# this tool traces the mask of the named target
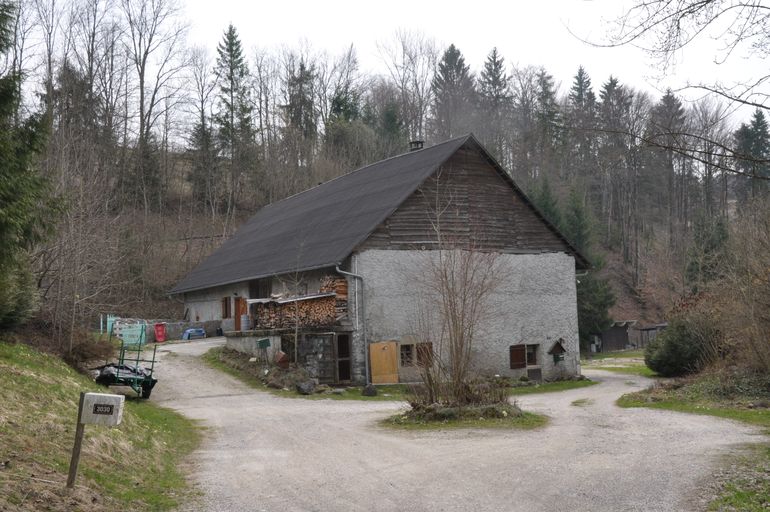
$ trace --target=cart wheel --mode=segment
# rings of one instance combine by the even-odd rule
[[[142,392],[141,394],[141,398],[144,399],[149,399],[152,390],[152,386],[147,384],[143,383],[141,387]]]

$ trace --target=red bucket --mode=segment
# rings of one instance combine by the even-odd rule
[[[166,341],[166,327],[165,323],[154,323],[155,341],[158,342],[162,342]]]

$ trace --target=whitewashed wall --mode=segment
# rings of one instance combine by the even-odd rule
[[[572,256],[562,253],[543,253],[539,254],[499,255],[500,281],[493,293],[489,296],[488,315],[478,333],[472,356],[476,369],[482,373],[519,377],[526,370],[510,370],[508,346],[516,344],[539,344],[538,362],[545,380],[574,375],[580,373],[574,260]],[[425,258],[437,255],[432,251],[367,250],[354,256],[353,267],[365,280],[368,342],[384,340],[401,340],[414,334],[419,288],[419,274],[427,267]],[[562,362],[554,365],[553,358],[546,353],[558,339],[563,339],[563,345],[567,352]]]

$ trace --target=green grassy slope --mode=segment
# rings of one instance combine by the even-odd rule
[[[0,341],[0,510],[168,510],[178,505],[181,497],[188,492],[180,463],[197,446],[201,433],[193,423],[174,412],[147,401],[127,399],[122,425],[113,428],[90,425],[86,427],[77,483],[74,491],[64,490],[74,437],[80,391],[107,392],[106,388],[97,385],[55,357],[41,353],[23,344],[10,344]]]

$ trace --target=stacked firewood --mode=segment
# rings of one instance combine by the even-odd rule
[[[321,293],[329,293],[333,292],[336,294],[335,309],[335,315],[337,321],[346,317],[348,313],[348,284],[347,279],[341,276],[333,275],[329,275],[322,277],[319,292]]]
[[[256,324],[260,328],[276,329],[281,328],[291,328],[298,326],[303,328],[312,327],[323,327],[332,326],[336,320],[335,296],[329,296],[292,302],[282,303],[272,302],[261,304],[255,304],[255,311],[257,318]]]

